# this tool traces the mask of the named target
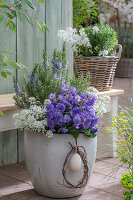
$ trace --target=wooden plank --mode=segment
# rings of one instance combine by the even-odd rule
[[[2,146],[3,136],[4,135],[0,134],[0,166],[4,165],[3,164],[2,155]]]
[[[1,134],[3,135],[2,146],[2,160],[4,165],[7,165],[12,163],[16,163],[17,161],[17,130],[10,130],[12,131],[8,131],[0,133]]]
[[[123,95],[124,94],[124,90],[114,89],[110,89],[112,90],[100,92],[98,95],[99,96],[106,96],[104,95],[112,96],[116,96]]]
[[[16,93],[14,93],[10,94],[0,95],[0,110],[3,111],[15,110],[19,109],[15,106],[15,103],[13,99],[12,99],[15,94]],[[124,94],[124,90],[114,89],[111,90],[102,92],[101,91],[98,95],[98,96],[102,96],[106,95],[111,96],[117,96],[122,95]]]
[[[5,55],[7,56],[8,60],[8,61],[15,62],[16,60],[16,33],[13,32],[8,28],[5,29],[5,26],[7,22],[7,20],[4,20],[0,26],[0,51],[5,50],[9,51],[14,53],[15,54],[10,54],[6,53]],[[1,74],[0,77],[0,94],[4,94],[14,92],[13,84],[12,79],[12,77],[9,77],[8,80],[5,80],[5,79],[1,77]],[[14,69],[9,67],[14,73],[15,75],[15,70],[12,70]],[[10,0],[11,3],[15,1],[11,0]],[[15,24],[15,19],[14,22]]]
[[[22,130],[18,130],[18,162],[20,162],[24,160],[24,131]]]
[[[10,94],[8,94],[0,95],[0,111],[4,111],[15,110],[18,108],[15,106],[15,100],[14,102],[13,96],[16,94],[14,93]]]
[[[64,30],[69,27],[72,27],[73,29],[73,4],[72,6],[73,2],[72,0],[62,0],[62,29]],[[69,63],[69,74],[72,78],[73,72],[73,52],[71,47],[69,46],[71,45],[67,45],[67,59]]]
[[[29,72],[25,71],[18,73],[18,77],[19,83],[23,82],[23,74],[29,74],[31,71],[35,63],[41,63],[42,61],[42,54],[43,50],[45,47],[45,30],[42,34],[37,25],[36,24],[33,28],[26,20],[23,20],[23,22],[19,22],[19,20],[17,20],[17,60],[22,63],[29,68],[28,69]],[[45,4],[40,3],[36,1],[34,3],[37,9],[35,11],[29,8],[27,8],[27,12],[28,12],[30,16],[34,16],[35,18],[42,19],[45,23]]]
[[[46,34],[46,47],[47,55],[51,57],[53,53],[54,48],[59,49],[60,51],[61,47],[61,42],[57,36],[58,30],[60,30],[62,25],[61,22],[62,18],[61,17],[61,6],[62,0],[46,0],[46,23],[48,27],[49,31]]]
[[[15,123],[15,119],[13,118],[13,114],[20,112],[20,110],[10,110],[12,111],[7,111],[3,112],[4,114],[4,116],[0,116],[0,131],[4,131],[16,129]]]

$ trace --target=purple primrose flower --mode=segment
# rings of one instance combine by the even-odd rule
[[[95,95],[89,94],[82,94],[78,95],[75,87],[70,87],[67,85],[65,85],[60,88],[60,93],[57,97],[57,99],[56,100],[56,95],[51,93],[49,96],[50,99],[53,100],[51,104],[46,106],[47,112],[48,127],[56,132],[66,133],[70,131],[73,128],[77,130],[82,133],[82,130],[86,130],[91,131],[92,134],[97,132],[98,131],[98,127],[96,126],[98,122],[98,117],[96,116],[96,112],[93,106],[95,103],[96,99]]]
[[[52,93],[51,92],[48,98],[51,100],[55,99],[56,98],[56,94]]]

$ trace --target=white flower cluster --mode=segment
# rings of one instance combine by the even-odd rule
[[[30,98],[30,102],[31,104],[29,109],[24,109],[19,113],[13,115],[13,116],[15,119],[15,123],[17,127],[18,128],[27,130],[35,132],[43,133],[44,135],[46,132],[46,136],[49,138],[53,137],[53,135],[52,131],[48,130],[47,126],[46,109],[46,105],[50,104],[51,102],[49,99],[45,100],[44,104],[45,104],[44,108],[41,107],[37,105],[36,106],[36,102],[34,98]]]
[[[109,52],[106,50],[101,51],[99,52],[99,56],[107,56]]]
[[[96,26],[94,26],[93,29],[93,34],[97,33],[99,30],[100,29]]]
[[[110,102],[110,97],[106,95],[104,96],[99,97],[98,95],[99,91],[95,88],[91,87],[90,86],[88,90],[89,92],[89,93],[97,95],[97,97],[98,97],[94,106],[95,111],[96,109],[97,116],[99,116],[99,117],[103,115],[105,112],[106,114],[106,111],[108,106],[109,100]]]
[[[86,32],[85,34],[84,28],[83,28],[79,30],[79,35],[76,30],[77,29],[68,28],[65,30],[59,30],[58,33],[58,37],[62,39],[64,41],[68,42],[72,47],[75,52],[80,46],[90,47],[91,46],[89,41],[89,37],[88,39]]]

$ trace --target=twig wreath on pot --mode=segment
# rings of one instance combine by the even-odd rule
[[[77,70],[79,77],[82,73],[83,74],[85,78],[87,74],[89,71],[91,76],[90,86],[92,86],[99,90],[99,91],[103,91],[110,90],[112,86],[116,67],[119,60],[120,60],[122,48],[121,45],[118,45],[117,35],[115,31],[108,25],[100,24],[95,24],[97,25],[90,26],[84,29],[84,28],[80,29],[78,33],[76,29],[68,28],[65,30],[59,30],[58,35],[58,37],[67,42],[71,45],[74,51],[76,52],[75,59]],[[117,48],[118,49],[118,53],[116,53]]]
[[[35,64],[32,72],[28,78],[24,78],[25,87],[20,90],[19,85],[14,78],[14,85],[16,93],[14,97],[16,104],[21,110],[20,112],[14,115],[16,122],[16,126],[21,129],[24,129],[24,140],[26,164],[34,187],[37,192],[42,195],[57,198],[63,198],[76,196],[82,193],[92,172],[94,165],[96,155],[97,139],[98,125],[97,127],[98,120],[100,115],[105,112],[106,106],[109,100],[109,97],[97,97],[98,90],[90,87],[88,90],[89,82],[89,73],[86,78],[82,76],[78,78],[74,77],[70,80],[68,73],[68,63],[66,60],[66,54],[65,43],[61,52],[55,50],[52,59],[47,58],[45,52],[43,55],[43,64]]]

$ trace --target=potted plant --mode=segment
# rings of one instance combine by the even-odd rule
[[[83,28],[79,30],[79,33],[77,33],[76,29],[67,28],[65,32],[63,29],[58,32],[58,36],[63,40],[69,43],[72,47],[75,52],[76,50],[75,63],[76,61],[77,71],[79,76],[83,73],[85,78],[88,72],[90,72],[91,76],[91,86],[97,87],[96,88],[100,91],[102,91],[111,89],[115,72],[115,69],[120,58],[122,49],[121,45],[118,45],[117,36],[115,31],[108,25],[100,24],[95,24],[97,25],[90,26],[84,29]],[[119,48],[119,52],[117,54],[116,51],[117,48]]]
[[[89,77],[83,78],[83,76],[78,78],[74,77],[70,80],[66,72],[68,64],[66,60],[65,47],[64,45],[62,52],[55,51],[51,61],[47,58],[45,52],[43,56],[43,64],[36,64],[32,72],[28,78],[25,77],[25,87],[21,91],[15,79],[14,81],[14,85],[16,93],[15,99],[17,104],[21,110],[18,114],[15,114],[16,124],[18,128],[24,129],[24,141],[26,164],[33,184],[35,189],[39,194],[50,197],[59,198],[65,198],[80,195],[83,191],[93,170],[96,154],[98,125],[97,125],[99,116],[104,112],[105,106],[107,104],[108,98],[100,99],[93,91],[94,89],[90,88],[90,92],[87,91],[89,83],[88,81]]]

